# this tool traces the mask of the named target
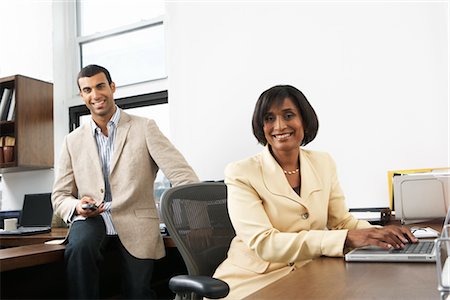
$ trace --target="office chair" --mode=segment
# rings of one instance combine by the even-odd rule
[[[163,193],[161,200],[161,208],[162,216],[171,237],[174,241],[186,265],[189,275],[178,275],[171,278],[169,282],[169,287],[176,295],[176,299],[200,299],[204,297],[216,299],[225,297],[229,292],[229,286],[223,281],[212,277],[215,270],[225,258],[231,241],[235,233],[228,215],[227,204],[227,194],[226,185],[222,182],[203,182],[173,187]]]

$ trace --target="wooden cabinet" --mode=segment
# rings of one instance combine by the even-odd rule
[[[0,95],[3,95],[4,89],[14,90],[15,105],[14,106],[14,118],[7,120],[0,120],[0,137],[14,137],[14,144],[13,161],[0,163],[0,173],[16,172],[40,169],[52,168],[54,161],[53,115],[53,84],[39,80],[20,75],[0,78]]]

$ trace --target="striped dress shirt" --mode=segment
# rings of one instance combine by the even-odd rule
[[[98,150],[99,157],[101,162],[103,175],[105,183],[105,196],[103,200],[104,202],[105,211],[101,215],[105,223],[107,235],[116,235],[117,233],[112,222],[111,211],[111,206],[112,198],[110,185],[109,180],[111,158],[112,158],[114,151],[114,143],[116,132],[117,125],[119,121],[120,117],[120,110],[116,105],[116,111],[110,120],[107,124],[108,136],[106,136],[101,132],[101,128],[91,119],[92,131],[96,141]]]

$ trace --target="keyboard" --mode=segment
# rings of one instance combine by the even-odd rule
[[[434,246],[434,242],[432,241],[421,241],[423,242],[416,243],[412,243],[406,244],[404,248],[402,249],[396,249],[391,252],[395,253],[414,254],[431,254]]]

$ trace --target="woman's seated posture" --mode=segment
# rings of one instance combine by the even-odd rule
[[[343,257],[346,248],[374,245],[386,248],[402,248],[405,243],[417,241],[406,227],[397,226],[375,227],[365,221],[359,221],[350,214],[346,206],[343,192],[339,185],[334,160],[326,153],[308,150],[302,148],[315,138],[318,130],[318,120],[314,110],[301,91],[290,85],[273,87],[262,93],[256,104],[252,120],[253,132],[258,141],[264,146],[263,151],[255,156],[228,165],[225,171],[225,182],[228,188],[228,207],[231,220],[236,232],[236,237],[232,240],[227,258],[217,269],[214,276],[227,282],[230,286],[229,299],[240,299],[279,279],[305,264],[311,259],[321,256]]]

